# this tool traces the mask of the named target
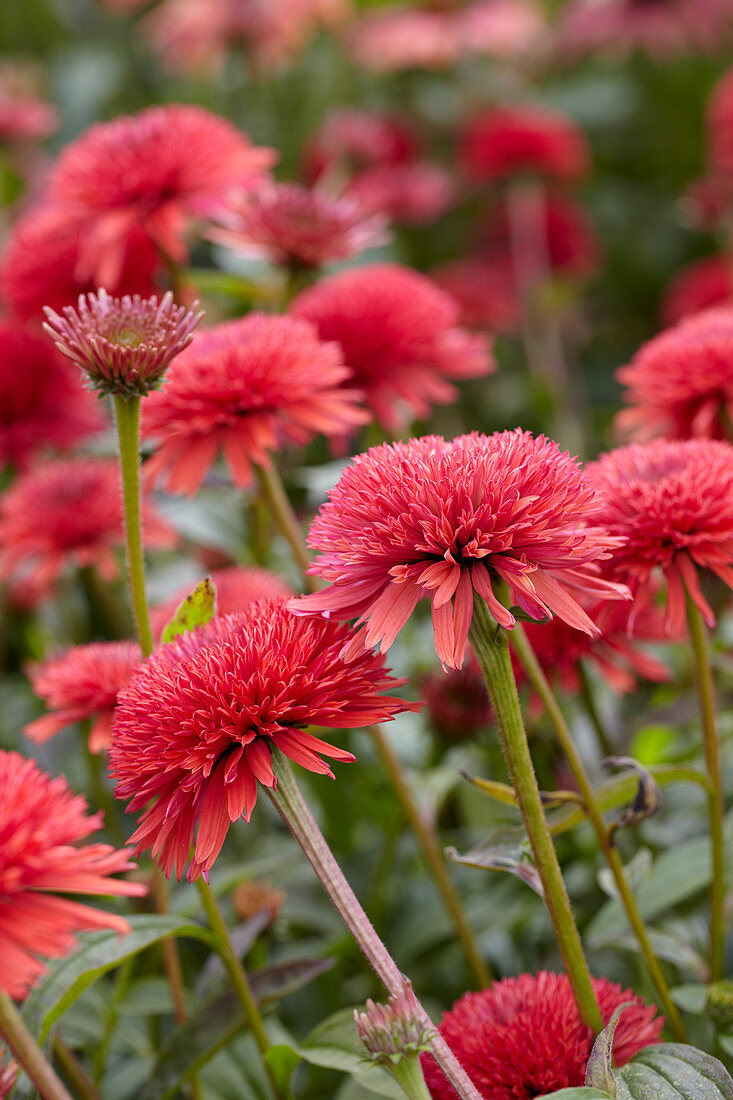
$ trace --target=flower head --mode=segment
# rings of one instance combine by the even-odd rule
[[[146,465],[150,478],[167,472],[166,485],[171,491],[194,494],[221,448],[235,484],[242,488],[251,483],[253,463],[267,467],[271,463],[270,452],[288,442],[304,445],[317,434],[341,434],[370,419],[358,403],[360,393],[341,386],[351,375],[336,344],[321,341],[314,327],[299,319],[253,313],[240,320],[225,323],[200,333],[167,373],[162,389],[147,397],[143,410],[143,435],[158,441],[158,449]]]
[[[224,229],[216,233],[216,239],[245,254],[266,257],[275,263],[296,269],[316,269],[334,261],[347,259],[386,241],[385,220],[377,212],[366,209],[354,198],[347,196],[338,198],[294,184],[269,183],[256,191],[230,202],[227,212],[220,217]]]
[[[89,894],[139,896],[146,892],[144,885],[112,879],[111,875],[133,869],[128,849],[117,850],[106,844],[84,844],[80,843],[102,826],[102,812],[90,815],[85,798],[73,794],[63,777],[52,778],[40,770],[35,762],[15,752],[0,751],[0,989],[15,999],[21,999],[46,969],[39,957],[62,957],[74,950],[76,931],[110,928],[124,934],[130,927],[122,917],[67,898],[67,894]]]
[[[520,326],[522,311],[520,297],[516,287],[511,259],[508,255],[493,253],[485,258],[480,257],[455,260],[442,265],[432,271],[432,277],[437,284],[455,299],[460,307],[460,322],[469,328],[508,334],[515,334]]]
[[[582,1086],[594,1038],[593,1033],[580,1017],[567,976],[543,971],[500,980],[489,989],[463,995],[443,1017],[439,1029],[485,1100],[529,1100],[567,1087]],[[664,1019],[655,1015],[656,1007],[645,1005],[641,998],[604,978],[592,978],[604,1025],[608,1023],[615,1009],[626,1002],[631,1004],[621,1013],[614,1037],[613,1055],[616,1065],[625,1065],[637,1052],[659,1041]],[[422,1062],[428,1087],[434,1100],[454,1100],[456,1095],[430,1057],[423,1055]]]
[[[330,114],[320,129],[307,145],[304,160],[304,173],[309,183],[314,183],[325,175],[357,172],[372,165],[405,163],[414,160],[420,151],[417,138],[410,126],[401,120],[385,114],[353,109],[341,109]]]
[[[69,448],[78,444],[90,435],[102,429],[104,422],[93,402],[71,370],[47,341],[13,322],[0,321],[0,469],[7,463],[23,466],[36,454],[46,448]]]
[[[685,319],[676,326],[659,334],[641,347],[630,364],[618,370],[617,377],[625,386],[624,400],[630,407],[620,413],[617,419],[618,427],[642,440],[661,435],[671,438],[728,438],[733,414],[733,305],[709,310]]]
[[[535,106],[518,105],[492,108],[476,115],[468,121],[462,134],[460,156],[465,172],[473,179],[489,182],[528,173],[559,180],[574,181],[583,178],[589,170],[589,153],[584,136],[569,117],[553,111]]]
[[[358,1037],[371,1062],[391,1068],[406,1058],[427,1050],[436,1030],[430,1025],[414,993],[410,981],[406,981],[401,992],[390,996],[386,1005],[374,1003],[371,999],[367,999],[365,1012],[354,1011],[354,1019]]]
[[[34,693],[44,700],[50,712],[26,725],[24,732],[34,742],[44,742],[71,724],[88,719],[93,720],[89,734],[89,748],[93,753],[109,747],[112,717],[118,693],[128,682],[142,658],[140,647],[132,641],[98,642],[73,647],[32,669],[30,677]]]
[[[271,150],[252,146],[245,134],[235,129],[229,122],[197,106],[174,104],[150,107],[133,116],[125,116],[92,127],[62,152],[48,186],[52,202],[75,217],[88,219],[80,260],[80,276],[93,277],[96,286],[108,286],[118,280],[128,236],[138,226],[161,253],[178,262],[186,260],[185,231],[191,218],[205,216],[223,204],[229,191],[249,184],[275,161]]]
[[[733,263],[727,256],[711,256],[687,265],[674,277],[665,290],[661,311],[664,324],[671,326],[688,317],[714,306],[726,304],[733,305]]]
[[[349,654],[379,643],[385,652],[422,597],[431,600],[436,650],[445,667],[462,666],[476,593],[502,627],[513,628],[516,618],[495,594],[493,584],[504,581],[514,603],[536,620],[555,614],[575,628],[596,636],[600,633],[576,597],[626,598],[626,588],[600,578],[597,566],[618,543],[598,521],[601,503],[575,460],[548,440],[517,429],[488,436],[475,433],[447,441],[437,435],[370,449],[346,469],[310,528],[309,542],[319,553],[311,571],[332,583],[327,589],[290,602],[300,614],[321,613],[366,625],[350,645]]]
[[[345,361],[353,373],[354,383],[365,391],[367,403],[380,423],[390,428],[399,428],[411,415],[428,417],[432,405],[452,403],[458,394],[448,380],[486,375],[495,368],[486,339],[457,328],[458,305],[425,276],[396,264],[365,265],[329,276],[297,296],[290,309],[294,316],[314,323],[321,339],[340,343]]]
[[[117,464],[111,460],[94,460],[85,458],[54,461],[26,472],[8,489],[0,500],[0,576],[17,582],[23,580],[37,587],[49,586],[70,564],[77,567],[94,566],[107,579],[117,575],[118,567],[114,551],[124,543],[123,516]],[[157,516],[150,506],[144,503],[144,524],[146,543],[151,546],[169,547],[175,544],[173,532]]]
[[[14,89],[0,73],[0,145],[13,145],[21,143],[40,141],[47,137],[58,127],[58,115],[52,105],[29,93]]]
[[[540,226],[544,222],[544,236],[540,246],[544,249],[548,265],[553,273],[573,278],[587,277],[597,269],[600,249],[594,228],[584,207],[568,196],[556,194],[549,190],[541,196]],[[505,203],[487,222],[485,232],[486,241],[485,248],[488,256],[507,256],[514,267],[513,246],[513,235],[509,211]],[[515,285],[519,281],[520,273],[514,269],[513,278]]]
[[[406,5],[368,14],[353,25],[350,38],[352,54],[357,63],[374,72],[388,72],[411,68],[441,69],[452,65],[458,58],[460,44],[456,24],[449,13],[424,10]]]
[[[419,689],[425,701],[425,708],[437,733],[447,741],[454,742],[470,739],[489,724],[491,717],[491,708],[483,676],[473,654],[469,654],[468,658],[461,669],[453,669],[449,672],[431,673],[420,678]]]
[[[210,577],[216,590],[216,615],[228,615],[244,610],[253,602],[264,599],[286,599],[293,594],[289,585],[282,578],[263,568],[236,565],[212,571]],[[182,601],[190,592],[193,586],[188,584],[160,606],[151,609],[151,626],[154,637],[159,637]]]
[[[364,169],[355,175],[348,185],[347,194],[357,201],[365,211],[375,214],[383,214],[396,224],[429,224],[446,212],[454,198],[455,189],[451,176],[443,169],[424,161],[378,164]]]
[[[733,69],[729,69],[717,83],[709,99],[707,109],[707,132],[709,161],[713,176],[725,182],[727,186],[727,196],[730,200],[730,178],[733,171]],[[733,29],[733,18],[729,26]]]
[[[103,290],[80,297],[77,310],[69,306],[63,309],[62,316],[47,307],[45,328],[61,352],[78,365],[91,381],[92,387],[103,393],[144,396],[158,385],[171,361],[191,342],[193,331],[203,317],[203,312],[196,312],[197,302],[191,310],[175,305],[171,291],[159,299],[153,296],[146,300],[138,296],[111,297]]]
[[[266,913],[269,925],[275,922],[286,899],[286,893],[274,887],[269,882],[254,880],[248,880],[239,884],[232,893],[232,905],[238,917],[243,921],[248,921]]]
[[[230,823],[244,816],[248,822],[257,800],[257,783],[273,789],[277,782],[270,763],[273,746],[311,772],[333,776],[323,756],[342,762],[353,761],[353,755],[308,733],[307,725],[347,729],[387,720],[412,705],[382,693],[403,682],[391,679],[381,660],[368,653],[350,665],[339,656],[350,635],[346,627],[319,619],[302,620],[287,611],[282,601],[260,601],[237,615],[217,617],[211,623],[158,648],[121,693],[114,718],[111,769],[117,780],[116,797],[130,800],[129,811],[145,810],[132,840],[140,851],[150,847],[167,875],[183,872],[198,824],[189,880],[207,873],[221,849]]]
[[[596,489],[602,504],[599,519],[613,535],[622,539],[607,567],[608,574],[628,585],[635,599],[630,619],[632,629],[638,612],[650,603],[660,570],[667,582],[666,631],[682,635],[685,628],[685,588],[710,626],[716,619],[699,586],[698,568],[716,573],[729,587],[733,587],[733,446],[720,441],[678,441],[657,440],[646,445],[636,444],[609,452],[587,467],[587,476]]]
[[[559,50],[569,58],[600,52],[619,58],[639,49],[656,59],[702,50],[714,52],[729,35],[731,28],[730,7],[726,0],[602,0],[574,0],[562,12],[557,34]]]
[[[459,38],[462,46],[467,52],[510,61],[531,54],[541,47],[543,35],[547,30],[541,7],[531,0],[474,0],[456,12]]]

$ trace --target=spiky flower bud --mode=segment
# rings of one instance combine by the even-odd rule
[[[354,1016],[357,1033],[369,1061],[388,1070],[408,1097],[418,1100],[429,1096],[422,1074],[419,1058],[420,1053],[427,1050],[435,1032],[414,993],[410,982],[405,978],[402,991],[389,997],[386,1005],[374,1003],[371,999],[367,999],[365,1012],[354,1011]]]
[[[708,988],[705,1007],[706,1013],[719,1031],[727,1033],[733,1031],[733,982],[723,980],[712,983]]]

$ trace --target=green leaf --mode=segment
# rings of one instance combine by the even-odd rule
[[[391,1100],[404,1100],[404,1094],[388,1072],[366,1060],[360,1047],[354,1023],[354,1008],[346,1008],[334,1014],[318,1025],[296,1049],[303,1060],[311,1064],[340,1071],[351,1076],[367,1089]]]
[[[216,588],[210,577],[206,577],[189,593],[179,605],[174,615],[164,628],[161,639],[164,644],[170,642],[177,636],[183,634],[209,622],[216,615]]]
[[[48,1035],[52,1026],[86,989],[106,973],[141,951],[170,936],[196,938],[213,946],[210,933],[200,925],[171,915],[138,915],[130,918],[131,931],[124,936],[110,930],[80,934],[80,948],[68,957],[52,963],[46,976],[31,992],[24,1004],[23,1015],[26,1023],[33,1035],[42,1043]]]
[[[677,1005],[685,1011],[698,1015],[704,1013],[708,991],[708,985],[701,983],[690,983],[674,987],[671,991],[672,998]]]
[[[578,1087],[565,1089],[549,1094],[545,1094],[537,1100],[608,1100],[608,1094],[598,1091],[597,1089],[584,1087]]]
[[[594,1042],[586,1068],[585,1082],[587,1086],[596,1088],[614,1100],[617,1096],[617,1083],[613,1071],[613,1042],[620,1015],[630,1002],[626,1002],[615,1009],[609,1022],[597,1036]]]
[[[300,1055],[290,1046],[286,1044],[279,1044],[271,1047],[265,1056],[265,1061],[273,1072],[278,1087],[284,1094],[288,1091],[290,1080],[295,1069],[301,1060]]]
[[[667,1043],[649,1047],[639,1053],[626,1065],[617,1071],[618,1091],[616,1100],[733,1100],[733,1080],[721,1062],[710,1055],[691,1046],[681,1044]]]

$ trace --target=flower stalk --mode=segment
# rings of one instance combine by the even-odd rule
[[[603,1025],[590,974],[543,808],[525,731],[511,661],[506,633],[492,617],[483,599],[476,596],[469,638],[485,679],[496,720],[503,752],[544,890],[545,899],[557,941],[581,1018],[597,1034]]]
[[[140,396],[134,396],[127,398],[117,394],[114,398],[114,406],[119,452],[125,525],[129,589],[140,643],[144,657],[149,656],[153,648],[152,636],[145,590],[145,577],[142,534],[139,448],[140,418]]]
[[[284,487],[279,473],[275,467],[265,467],[259,465],[255,467],[263,495],[279,530],[290,546],[295,561],[302,575],[304,586],[308,592],[314,592],[317,587],[316,581],[308,572],[310,561],[302,531],[296,515]]]
[[[398,997],[404,990],[405,979],[372,925],[350,886],[310,811],[300,791],[287,758],[278,749],[272,752],[273,769],[277,778],[277,788],[267,792],[285,824],[298,842],[338,912],[367,959],[390,994]],[[482,1100],[479,1093],[441,1035],[436,1031],[429,1045],[429,1051],[445,1075],[460,1100]],[[425,1011],[420,1007],[426,1026],[433,1026]]]
[[[17,1062],[23,1069],[35,1087],[42,1100],[72,1100],[71,1096],[27,1028],[17,1008],[7,994],[0,990],[0,1034]]]

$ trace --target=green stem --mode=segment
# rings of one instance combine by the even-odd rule
[[[530,753],[520,707],[505,630],[496,624],[483,600],[476,596],[469,638],[486,682],[505,758],[544,891],[545,900],[568,977],[582,1019],[597,1034],[603,1025],[591,978],[545,815]]]
[[[101,1100],[100,1095],[73,1051],[56,1035],[53,1041],[53,1052],[56,1060],[66,1077],[72,1084],[78,1097],[82,1100]]]
[[[247,975],[241,962],[231,943],[227,926],[223,918],[214,894],[208,884],[200,877],[196,882],[210,926],[216,940],[218,953],[229,975],[233,987],[246,1016],[251,1031],[263,1059],[263,1064],[276,1096],[283,1099],[283,1094],[279,1086],[273,1070],[266,1057],[271,1048],[259,1007],[252,992]]]
[[[142,534],[139,445],[140,396],[125,398],[119,395],[114,397],[114,405],[118,439],[125,523],[129,588],[140,644],[145,657],[149,656],[153,648],[145,588],[145,577]]]
[[[406,1057],[398,1063],[388,1067],[392,1075],[409,1100],[432,1100],[426,1085],[418,1056]]]
[[[302,575],[304,586],[309,593],[315,591],[317,587],[316,579],[307,573],[310,561],[300,524],[290,502],[277,469],[273,467],[255,466],[265,500],[266,500],[277,525],[282,534],[289,544],[298,567]]]
[[[581,696],[587,714],[596,732],[601,749],[604,756],[614,756],[616,750],[601,718],[596,702],[587,669],[582,660],[577,663],[581,686]]]
[[[0,988],[0,1033],[13,1056],[32,1082],[42,1100],[72,1100],[71,1096],[27,1028],[18,1010],[10,998]]]
[[[185,987],[178,948],[174,938],[170,937],[162,939],[160,946],[163,963],[171,993],[174,1019],[179,1026],[183,1024],[187,1017],[185,997]],[[161,915],[167,915],[169,911],[169,895],[167,881],[163,873],[157,865],[153,865],[150,887],[150,892],[156,912]]]
[[[115,979],[113,991],[107,1001],[104,1024],[101,1038],[93,1054],[93,1072],[96,1085],[101,1085],[106,1069],[109,1051],[116,1025],[118,1021],[121,1004],[127,992],[134,967],[134,958],[127,958],[118,969]]]
[[[491,985],[492,976],[478,948],[471,928],[468,922],[459,896],[447,869],[435,829],[423,817],[410,789],[402,764],[379,726],[372,726],[370,731],[379,755],[391,781],[405,815],[413,830],[446,908],[452,920],[470,967],[480,988]]]
[[[710,899],[710,980],[715,981],[723,978],[725,927],[725,865],[723,825],[724,807],[721,760],[721,748],[717,722],[712,671],[707,633],[699,610],[687,591],[687,618],[695,665],[695,673],[702,723],[705,762],[710,783],[709,808],[712,856],[712,877]]]
[[[671,1029],[676,1039],[681,1042],[688,1042],[680,1014],[671,996],[669,986],[651,943],[633,893],[629,885],[622,860],[609,835],[597,797],[555,695],[542,669],[523,628],[518,624],[512,633],[512,644],[535,690],[543,703],[557,735],[558,741],[569,764],[582,798],[585,812],[594,830],[603,854],[610,869],[629,922],[639,943],[641,951]]]

